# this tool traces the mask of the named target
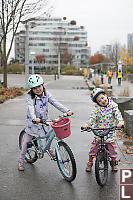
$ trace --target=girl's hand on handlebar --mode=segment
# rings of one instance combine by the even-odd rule
[[[36,118],[32,120],[34,124],[35,123],[40,123],[40,118]]]
[[[86,124],[81,127],[82,131],[83,129],[87,130],[88,126],[87,124]]]
[[[67,114],[69,116],[70,116],[74,113],[72,111],[68,111]]]
[[[117,128],[123,128],[124,126],[124,124],[122,123],[118,123],[117,126]]]

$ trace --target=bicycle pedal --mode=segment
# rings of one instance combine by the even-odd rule
[[[27,148],[31,148],[33,146],[32,142],[28,142],[27,144]]]
[[[115,161],[114,164],[117,165],[118,165],[118,161]]]

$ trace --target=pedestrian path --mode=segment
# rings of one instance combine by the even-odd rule
[[[113,92],[116,97],[120,96],[124,96],[122,95],[127,92],[129,93],[129,97],[133,97],[133,92],[132,87],[133,89],[133,83],[130,83],[130,81],[124,80],[122,80],[121,86],[118,86],[118,80],[114,77],[113,76],[111,83],[111,84],[113,87]],[[104,77],[106,83],[108,83],[107,77]]]
[[[122,80],[121,86],[118,86],[118,81],[116,77],[113,77],[111,81],[111,84],[108,84],[108,78],[105,74],[103,77],[103,84],[107,85],[108,87],[112,86],[112,91],[114,96],[116,97],[123,96],[128,96],[126,95],[128,92],[129,96],[127,97],[133,97],[133,83],[129,82],[131,81],[126,80]],[[97,76],[99,75],[94,76],[93,74],[92,79],[88,80],[88,84],[91,86],[95,86],[93,84],[93,80],[97,77],[101,82],[101,75]]]

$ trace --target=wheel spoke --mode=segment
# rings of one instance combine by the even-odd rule
[[[96,179],[97,183],[101,186],[104,186],[106,183],[108,175],[108,162],[106,156],[105,156],[102,154],[98,154],[96,160],[95,167],[95,171]]]
[[[36,153],[35,150],[34,146],[33,145],[31,149],[30,147],[27,151],[26,156],[25,154],[25,159],[28,163],[32,163],[36,162],[37,158],[38,158]],[[24,130],[22,131],[21,132],[19,136],[19,146],[21,150],[22,148],[22,147],[26,134]]]
[[[61,159],[60,161],[57,156],[57,159],[57,163],[61,172],[63,176],[66,180],[71,182],[71,181],[75,179],[76,175],[76,164],[71,150],[66,143],[62,142],[59,142],[58,145],[58,151],[60,152],[58,152],[60,155],[60,159]]]

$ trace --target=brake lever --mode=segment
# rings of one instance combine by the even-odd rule
[[[40,118],[40,123],[44,124],[45,126],[49,126],[49,124],[45,121],[47,120],[41,119]]]

